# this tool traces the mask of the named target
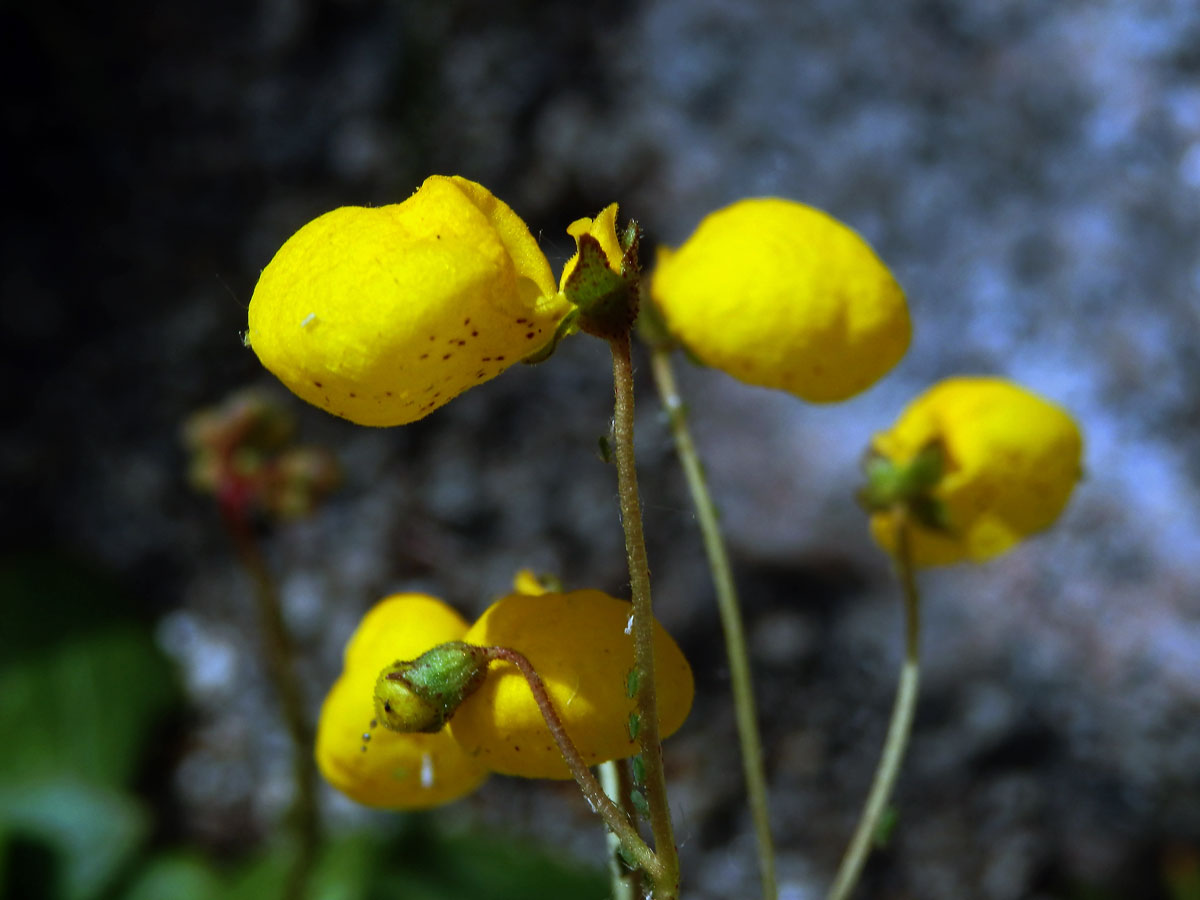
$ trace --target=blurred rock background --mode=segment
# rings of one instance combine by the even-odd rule
[[[0,364],[4,381],[0,532],[12,560],[83,561],[130,596],[179,670],[189,703],[157,740],[141,780],[163,833],[224,853],[269,835],[288,802],[286,747],[259,664],[248,587],[210,505],[186,490],[178,431],[187,414],[243,386],[274,384],[238,339],[257,274],[283,240],[308,219],[337,205],[398,202],[432,172],[463,174],[487,185],[525,217],[557,267],[573,249],[564,226],[616,199],[656,243],[681,243],[704,213],[746,195],[785,195],[826,209],[859,229],[894,270],[909,294],[916,337],[902,365],[874,390],[839,407],[814,407],[681,364],[696,428],[732,546],[756,662],[784,897],[820,897],[856,818],[882,740],[900,646],[897,590],[852,501],[861,449],[915,392],[948,373],[1003,373],[1070,407],[1086,430],[1088,476],[1056,530],[991,564],[925,575],[927,673],[893,841],[871,861],[861,896],[885,898],[1175,898],[1200,896],[1200,392],[1200,7],[1181,0],[1101,0],[1085,3],[918,0],[648,0],[617,3],[323,0],[83,5],[17,1],[0,9],[4,174]],[[385,592],[428,589],[473,614],[506,589],[517,566],[558,572],[567,585],[626,590],[613,472],[594,451],[611,411],[606,348],[579,337],[542,367],[513,370],[416,425],[389,431],[364,430],[293,402],[305,438],[336,450],[348,483],[318,518],[275,531],[267,545],[301,649],[314,714],[359,614]],[[659,611],[698,669],[697,709],[667,750],[690,898],[748,897],[758,890],[719,634],[698,535],[643,365],[639,452]],[[602,845],[582,803],[567,787],[494,779],[477,796],[437,814],[443,824],[519,830],[552,847],[597,860]],[[332,826],[392,822],[325,795]]]

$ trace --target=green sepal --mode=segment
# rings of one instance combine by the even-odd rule
[[[544,345],[521,360],[524,364],[535,365],[541,363],[549,359],[563,339],[579,330],[579,310],[576,308],[569,311],[559,323],[551,339]]]
[[[628,725],[628,732],[631,740],[636,740],[640,731],[640,717],[636,711],[629,714]]]
[[[431,733],[439,731],[466,698],[482,685],[487,673],[488,657],[483,648],[456,641],[436,646],[412,661],[398,661],[385,668],[377,679],[374,692],[376,716],[381,724],[393,731]]]
[[[898,463],[876,453],[869,454],[863,464],[866,483],[858,493],[858,501],[869,512],[883,512],[902,506],[925,528],[938,531],[949,531],[951,527],[945,505],[934,493],[942,480],[946,467],[946,451],[941,441],[935,440],[924,447],[907,463]]]
[[[610,341],[627,333],[637,318],[639,303],[639,268],[637,262],[637,243],[636,236],[624,253],[621,272],[614,272],[599,241],[589,233],[577,236],[578,259],[574,268],[564,285],[563,294],[579,308],[579,330]]]

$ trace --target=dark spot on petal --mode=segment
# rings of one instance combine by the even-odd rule
[[[353,392],[350,392],[348,397],[355,398],[357,397],[357,394]]]
[[[506,357],[502,356],[498,356],[494,358],[497,361],[504,361]]]
[[[429,353],[424,353],[420,355],[419,359],[424,360],[428,358],[429,357]]]
[[[471,335],[473,337],[478,337],[479,333],[477,330],[472,330]]]
[[[314,381],[313,383],[315,387],[322,388],[324,384],[318,381]]]
[[[448,360],[452,357],[452,354],[448,353],[444,355],[443,355],[442,359],[443,361]]]
[[[518,318],[515,320],[516,324],[526,324],[529,320],[525,318]]]
[[[528,339],[532,339],[535,335],[535,333],[531,331],[532,332],[527,332],[525,336]]]
[[[469,318],[465,318],[463,323],[465,327],[466,326],[470,324],[470,318],[468,317]]]

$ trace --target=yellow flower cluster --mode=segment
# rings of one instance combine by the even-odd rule
[[[926,566],[985,560],[1005,552],[1023,538],[1049,527],[1062,511],[1082,473],[1082,439],[1078,426],[1065,410],[1019,386],[1000,378],[960,377],[944,380],[913,401],[890,429],[873,437],[872,452],[896,465],[906,465],[927,448],[937,447],[942,473],[927,494],[942,510],[945,528],[932,528],[913,522],[912,554],[915,565]],[[877,542],[894,553],[900,511],[886,508],[871,515],[871,530]]]
[[[637,312],[637,238],[617,236],[617,204],[568,226],[580,249],[565,265],[558,283],[530,230],[514,211],[479,184],[458,176],[431,176],[405,202],[376,208],[343,207],[316,218],[290,237],[263,271],[250,302],[247,341],[265,365],[302,399],[359,424],[383,426],[411,423],[519,361],[543,357],[564,334],[581,328],[608,338],[631,323]],[[751,384],[783,389],[816,403],[843,400],[867,388],[898,363],[910,341],[910,325],[903,291],[869,246],[849,228],[818,210],[777,197],[744,200],[709,215],[678,251],[661,250],[650,293],[668,331],[700,360]],[[580,273],[585,239],[603,260]]]
[[[448,640],[513,649],[527,657],[541,677],[568,734],[588,763],[622,758],[637,752],[627,727],[634,704],[625,687],[633,662],[632,642],[626,631],[631,606],[598,591],[516,593],[498,600],[470,627],[448,606],[432,596],[409,594],[388,597],[367,613],[346,648],[344,670],[322,705],[315,754],[320,771],[332,785],[362,804],[398,809],[415,809],[447,803],[474,790],[492,772],[535,778],[562,779],[571,777],[527,685],[511,664],[494,661],[483,686],[462,703],[446,728],[434,734],[400,733],[377,727],[363,740],[374,714],[373,689],[380,672],[398,659],[411,659]],[[655,648],[661,731],[665,737],[681,727],[691,707],[694,688],[690,666],[671,637],[656,623]],[[517,579],[531,591],[540,590],[531,577]]]

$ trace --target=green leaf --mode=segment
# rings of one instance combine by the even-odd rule
[[[555,858],[526,843],[503,838],[476,834],[446,836],[429,827],[430,818],[413,816],[410,820],[414,825],[396,845],[385,850],[388,869],[375,877],[369,900],[525,900],[529,898],[560,897],[581,900],[602,900],[609,895],[607,881],[602,870]]]
[[[137,620],[134,610],[103,576],[60,557],[32,555],[0,560],[0,603],[6,611],[0,638],[0,735],[0,784],[65,775],[71,780],[114,786],[129,783],[135,773],[149,728],[165,710],[180,702],[171,667],[157,649],[147,625]]]
[[[122,896],[122,900],[164,900],[226,900],[226,891],[221,879],[211,866],[200,857],[187,854],[173,854],[154,859],[136,876],[128,892]]]
[[[148,635],[134,626],[116,626],[107,631],[74,637],[0,669],[0,732],[6,736],[0,744],[0,785],[67,774],[76,779],[100,785],[119,786],[130,782],[139,762],[147,729],[176,699],[171,669],[152,644]]]
[[[88,900],[99,895],[144,839],[149,827],[145,813],[133,799],[113,789],[60,780],[0,784],[0,820],[6,833],[34,839],[50,848],[54,853],[59,890],[49,895],[67,900]]]

